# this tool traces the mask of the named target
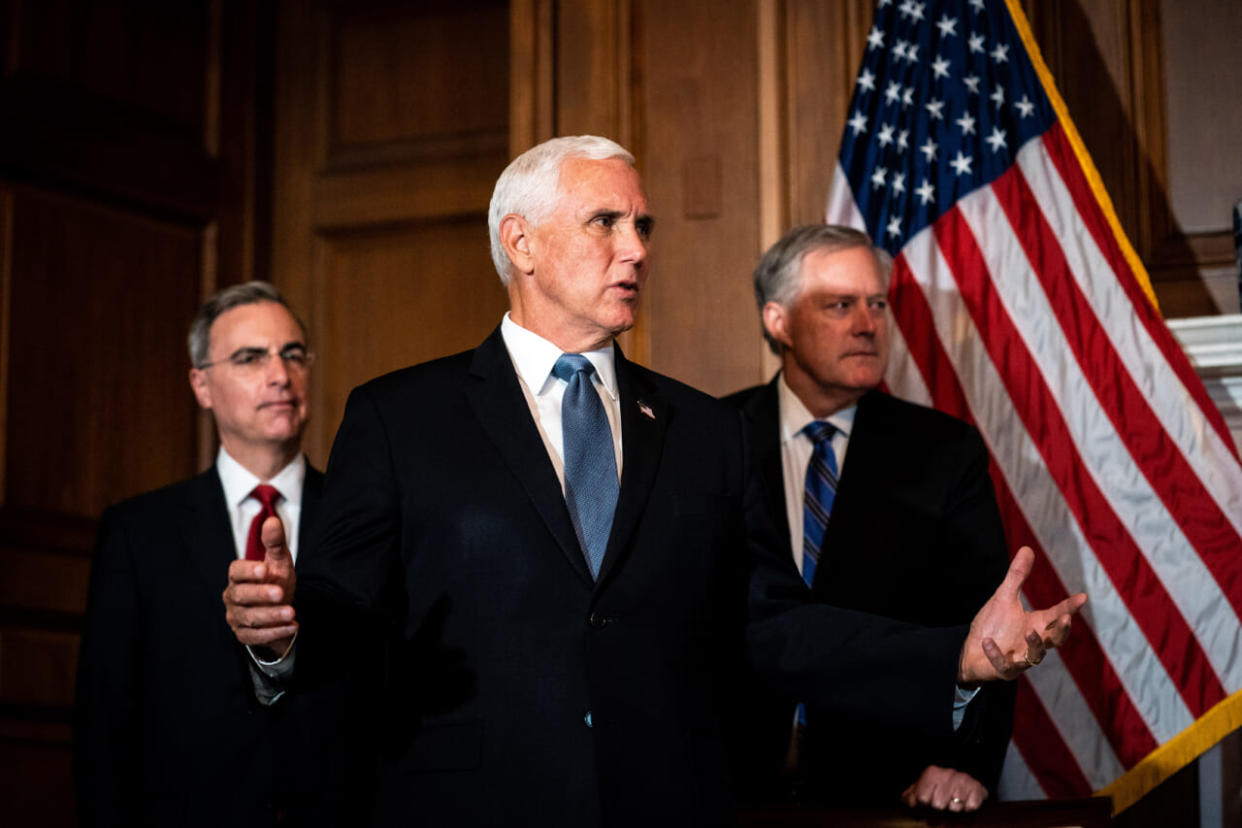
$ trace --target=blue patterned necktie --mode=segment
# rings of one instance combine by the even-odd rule
[[[802,430],[815,445],[807,470],[804,497],[803,553],[802,574],[808,587],[812,585],[821,554],[822,544],[834,501],[838,480],[837,465],[831,442],[837,428],[829,422],[813,421]]]
[[[562,420],[566,503],[593,578],[597,578],[610,534],[619,488],[613,437],[603,405],[590,379],[595,367],[581,354],[563,354],[553,367],[553,375],[567,383],[562,402]]]

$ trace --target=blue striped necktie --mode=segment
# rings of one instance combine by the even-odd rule
[[[807,469],[804,496],[803,551],[802,576],[809,588],[813,583],[815,572],[821,556],[822,544],[833,505],[838,483],[837,464],[831,441],[838,428],[828,422],[814,421],[801,430],[814,443],[814,450]]]
[[[585,554],[593,578],[597,578],[609,538],[619,487],[612,433],[600,397],[590,380],[595,367],[581,354],[563,354],[553,367],[553,374],[567,383],[562,402],[562,420],[566,503],[581,546]]]

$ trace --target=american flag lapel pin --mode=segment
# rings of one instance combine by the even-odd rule
[[[639,400],[637,404],[641,413],[651,420],[655,421],[655,415],[652,408],[642,400]]]

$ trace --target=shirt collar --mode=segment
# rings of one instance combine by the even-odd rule
[[[293,506],[300,506],[306,469],[305,457],[299,452],[292,461],[270,480],[263,481],[241,465],[221,446],[217,454],[216,467],[224,492],[226,503],[231,508],[236,508],[248,497],[256,486],[264,482],[278,490],[284,501]]]
[[[817,419],[809,411],[801,400],[789,387],[782,372],[777,381],[781,430],[781,443],[785,444],[799,436],[803,428]],[[833,413],[824,419],[836,427],[848,440],[857,410],[856,404]]]
[[[533,395],[540,396],[550,389],[554,380],[552,370],[557,360],[563,353],[556,345],[513,321],[507,311],[501,323],[501,335],[519,376]],[[591,363],[605,390],[614,401],[618,399],[614,349],[610,344],[602,349],[582,353]]]

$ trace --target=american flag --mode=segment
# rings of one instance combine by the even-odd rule
[[[1014,733],[1002,778],[1001,798],[1021,799],[1110,793],[1119,812],[1242,723],[1242,469],[1228,429],[1156,309],[1148,277],[1127,238],[1038,51],[1016,0],[880,0],[854,91],[827,210],[827,221],[863,228],[896,258],[890,292],[896,331],[887,383],[895,394],[945,410],[980,427],[993,457],[991,470],[1011,548],[1031,544],[1038,557],[1024,596],[1043,607],[1084,589],[1092,598],[1067,645],[1020,681]]]

